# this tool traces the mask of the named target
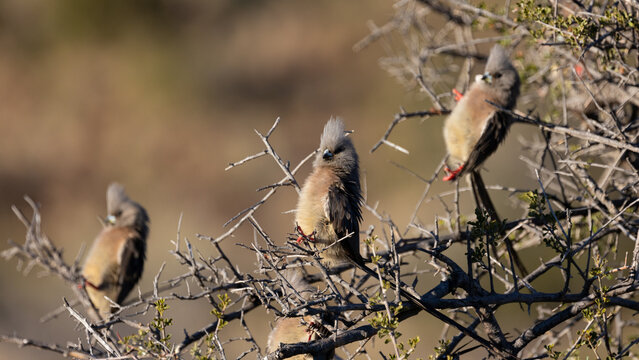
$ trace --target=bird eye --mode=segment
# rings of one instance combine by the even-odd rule
[[[501,77],[502,75],[502,73],[498,72],[497,72],[492,76],[496,79],[497,79]]]
[[[120,210],[116,211],[113,215],[116,217],[120,217],[122,213],[122,212],[123,211]]]
[[[323,159],[326,160],[331,160],[333,157],[333,153],[328,149],[326,149],[323,154]]]
[[[344,147],[342,146],[338,147],[334,152],[334,154],[337,154],[343,151],[344,149]]]

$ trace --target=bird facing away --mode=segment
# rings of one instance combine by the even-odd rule
[[[89,252],[82,270],[82,274],[88,295],[102,318],[107,319],[112,311],[110,302],[105,297],[107,297],[117,304],[121,304],[140,278],[143,270],[146,248],[146,241],[149,230],[149,218],[145,209],[127,196],[122,185],[113,182],[107,189],[107,216],[104,227],[95,240]]]
[[[296,212],[297,231],[301,234],[299,241],[305,239],[314,245],[321,254],[321,261],[328,265],[349,262],[374,278],[378,277],[378,273],[367,267],[359,251],[359,223],[361,219],[361,204],[363,199],[360,184],[358,157],[351,139],[346,136],[342,119],[330,119],[325,126],[320,142],[320,150],[314,162],[314,169],[303,185]],[[442,321],[453,326],[468,336],[490,349],[495,347],[478,335],[440,312],[403,288],[396,285],[393,280],[386,278],[388,282],[415,305]]]
[[[277,320],[276,324],[269,334],[267,346],[267,352],[271,353],[277,350],[280,344],[288,344],[312,341],[329,336],[330,332],[322,325],[317,323],[315,319],[309,315],[301,317],[283,317]],[[318,290],[306,281],[302,272],[297,268],[286,269],[282,274],[289,283],[301,296],[305,300],[309,300]],[[291,357],[291,359],[298,360],[326,360],[333,359],[334,355],[334,351],[321,354],[302,354]]]
[[[444,181],[454,180],[465,174],[469,174],[474,197],[478,207],[485,209],[493,219],[499,221],[498,215],[487,191],[480,173],[480,167],[485,160],[496,151],[497,147],[502,143],[506,136],[512,121],[510,115],[496,108],[495,105],[508,110],[513,109],[520,91],[520,81],[518,73],[510,61],[506,52],[500,45],[494,45],[488,58],[484,74],[477,76],[475,82],[461,99],[448,117],[445,122],[443,133],[448,152],[452,161],[461,164],[456,170],[445,169],[448,173]],[[511,241],[506,238],[505,242],[509,252],[520,271],[525,275],[527,272],[518,256],[513,250]]]

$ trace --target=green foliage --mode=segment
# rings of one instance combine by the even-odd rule
[[[399,324],[398,320],[394,317],[390,319],[385,311],[380,311],[375,313],[375,316],[368,320],[371,325],[378,330],[378,337],[381,339],[386,339],[384,343],[388,343],[391,340],[387,337],[392,333],[395,333],[395,330]],[[395,308],[391,307],[391,311]],[[395,337],[399,337],[399,335],[395,335]]]
[[[557,226],[556,220],[549,211],[547,212],[546,204],[544,196],[538,193],[536,189],[533,191],[529,191],[520,195],[519,198],[528,204],[528,216],[537,222],[543,224],[542,231],[543,236],[542,240],[544,244],[562,255],[567,249],[564,243],[556,236]]]
[[[537,39],[546,39],[550,31],[556,31],[570,46],[584,46],[589,42],[595,40],[602,26],[590,18],[572,15],[564,16],[560,14],[555,14],[553,8],[550,4],[546,5],[541,5],[535,4],[535,0],[523,0],[518,3],[518,8],[516,21],[522,23],[528,23],[531,28],[531,35]]]
[[[381,292],[376,292],[374,295],[370,296],[368,300],[370,305],[375,305],[383,303]]]
[[[481,263],[482,260],[485,255],[486,257],[486,250],[485,246],[483,242],[478,242],[474,247],[470,249],[470,253],[468,254],[470,258],[473,263]]]
[[[536,189],[535,191],[530,191],[520,194],[519,198],[528,204],[529,207],[528,212],[528,216],[535,219],[538,219],[542,217],[546,209],[545,202],[545,198],[538,193]]]
[[[195,343],[190,352],[195,360],[212,360],[217,358],[214,355],[215,351],[214,334],[209,334],[204,337],[200,343]]]
[[[396,306],[389,306],[392,314],[389,318],[387,311],[382,311],[376,312],[374,316],[368,320],[371,325],[378,330],[377,334],[380,339],[384,339],[384,342],[387,344],[394,340],[396,341],[402,334],[396,330],[399,324],[397,316],[403,309],[403,305],[401,303]],[[397,342],[397,349],[401,359],[407,359],[414,351],[420,340],[419,336],[408,339],[407,344],[401,342]],[[393,359],[397,359],[396,354],[388,354],[388,358]]]
[[[169,306],[164,299],[158,299],[153,305],[156,311],[156,315],[148,325],[148,327],[141,329],[135,334],[123,338],[120,343],[125,345],[129,349],[137,351],[138,356],[158,358],[166,358],[168,354],[173,349],[173,345],[170,341],[172,336],[166,331],[168,327],[173,324],[173,319],[166,316]],[[204,337],[200,342],[193,345],[190,352],[194,359],[199,360],[211,360],[216,359],[215,354],[216,348],[214,340],[215,334],[211,333]],[[231,302],[231,300],[227,293],[217,295],[219,302],[216,308],[210,312],[214,314],[219,318],[218,326],[218,330],[224,327],[228,323],[222,319],[223,313]]]
[[[622,33],[627,38],[633,38],[627,34],[639,30],[639,20],[631,13],[615,4],[610,4],[596,13],[603,13],[603,16],[591,16],[582,12],[575,14],[564,15],[563,11],[556,11],[551,2],[541,4],[534,0],[520,0],[516,10],[516,22],[527,25],[533,38],[544,41],[549,42],[550,36],[558,36],[554,41],[564,42],[577,51],[594,43],[603,44],[604,40],[615,43],[622,39]],[[604,62],[619,58],[613,46],[605,47],[605,55]]]
[[[599,21],[602,25],[611,26],[618,26],[622,28],[639,29],[639,24],[637,18],[633,17],[635,16],[622,8],[614,7],[612,8],[608,7]]]
[[[139,329],[137,333],[123,338],[120,342],[128,348],[136,350],[139,356],[144,356],[161,357],[165,354],[167,350],[172,348],[171,339],[171,335],[166,332],[167,327],[173,324],[173,319],[165,317],[165,312],[170,308],[164,299],[158,299],[153,305],[156,310],[156,315],[148,326],[143,329]]]
[[[561,352],[558,352],[553,349],[555,345],[553,344],[547,344],[549,345],[544,345],[544,347],[546,350],[548,356],[552,359],[559,359]]]
[[[217,358],[214,355],[216,351],[215,334],[211,332],[198,343],[194,344],[191,350],[191,354],[195,360],[212,360]],[[224,328],[229,323],[224,318],[224,312],[228,307],[232,301],[228,294],[224,293],[225,294],[218,294],[217,297],[219,301],[211,311],[211,314],[215,316],[218,320],[216,332]]]
[[[471,227],[470,231],[471,239],[474,240],[479,239],[483,237],[493,237],[497,236],[503,232],[505,227],[505,220],[501,221],[497,221],[492,218],[485,209],[475,208],[476,221],[469,221],[468,223]]]
[[[470,254],[468,254],[473,262],[479,263],[486,254],[486,250],[485,243],[480,241],[478,242],[474,241],[484,238],[492,244],[495,238],[498,238],[504,232],[505,226],[505,220],[499,221],[492,219],[486,211],[480,208],[475,209],[476,220],[467,222],[470,226],[470,235],[471,241],[475,242],[475,246],[470,250]]]
[[[401,359],[406,359],[414,352],[416,347],[420,341],[420,337],[416,335],[416,337],[408,339],[408,343],[406,346],[404,343],[400,342],[397,343],[397,349],[399,350],[399,354]],[[396,358],[395,354],[389,354],[389,358],[392,359],[396,359]]]
[[[436,355],[431,355],[429,356],[429,360],[433,360],[435,359],[446,351],[451,341],[450,340],[440,339],[439,341],[439,345],[434,348],[435,354]],[[447,355],[446,360],[451,360],[454,358],[450,355]]]
[[[581,338],[576,347],[577,349],[585,345],[592,349],[596,349],[599,343],[599,333],[590,327],[583,331],[578,331],[577,333]]]
[[[377,235],[372,235],[374,236],[368,237],[365,240],[364,238],[364,242],[368,247],[372,248],[374,243],[378,238]]]
[[[231,300],[227,293],[222,294],[218,294],[219,303],[217,303],[215,308],[211,310],[211,314],[214,315],[218,318],[218,327],[217,325],[218,330],[226,326],[228,323],[224,318],[224,312],[228,306],[231,302]]]
[[[543,239],[542,240],[543,242],[546,246],[551,248],[557,252],[557,253],[562,254],[566,251],[566,247],[553,233],[553,236],[546,237],[545,235]]]
[[[366,245],[372,252],[374,255],[376,252],[375,242],[378,238],[377,234],[370,237],[369,237],[364,240],[364,242]],[[371,256],[371,262],[377,266],[378,262],[383,258],[379,255],[375,255]],[[380,271],[384,270],[380,266]]]

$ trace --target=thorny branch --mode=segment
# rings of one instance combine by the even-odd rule
[[[30,346],[77,358],[184,358],[187,350],[196,358],[241,358],[251,354],[269,359],[281,359],[303,353],[318,353],[337,348],[348,358],[371,352],[370,339],[376,336],[390,340],[385,352],[404,359],[416,353],[418,332],[402,329],[407,338],[397,337],[403,321],[413,316],[428,316],[384,287],[383,275],[401,281],[409,292],[419,294],[424,303],[442,311],[510,358],[567,358],[579,350],[599,358],[637,358],[634,313],[639,310],[639,230],[638,203],[639,134],[638,7],[629,0],[602,5],[595,2],[528,0],[478,7],[461,0],[400,0],[395,3],[395,14],[384,26],[371,25],[371,34],[354,46],[359,52],[383,39],[396,45],[379,64],[405,84],[426,91],[431,104],[425,110],[409,111],[401,108],[371,152],[383,144],[410,156],[402,139],[389,140],[396,126],[420,126],[406,119],[445,116],[454,105],[450,93],[452,88],[466,89],[476,62],[485,61],[485,46],[498,40],[513,49],[513,59],[524,84],[517,109],[533,110],[511,112],[512,119],[531,130],[521,141],[521,153],[510,161],[527,168],[536,186],[527,189],[499,183],[487,187],[499,195],[519,193],[512,205],[521,208],[521,216],[511,215],[505,224],[496,224],[479,212],[461,207],[459,198],[468,194],[466,188],[432,194],[446,160],[441,161],[430,177],[396,164],[426,184],[415,205],[406,204],[410,213],[404,233],[399,231],[397,220],[379,209],[379,204],[365,204],[365,249],[377,266],[380,277],[374,280],[344,264],[325,270],[312,244],[270,238],[260,223],[257,210],[265,206],[281,187],[300,189],[297,173],[317,152],[313,151],[292,169],[268,140],[280,123],[278,118],[266,134],[255,131],[266,148],[226,167],[248,166],[253,160],[269,154],[284,176],[279,182],[262,188],[268,192],[256,203],[241,211],[224,226],[234,224],[219,236],[197,236],[208,241],[204,252],[178,233],[171,252],[183,271],[179,274],[157,273],[151,290],[122,305],[109,321],[95,324],[65,302],[64,309],[79,322],[87,340],[62,346],[11,336],[0,336],[0,341]],[[26,264],[25,271],[37,266],[57,276],[71,287],[90,320],[95,315],[86,294],[77,288],[78,260],[71,267],[63,262],[61,253],[42,231],[38,205],[26,198],[34,213],[31,219],[15,211],[28,230],[24,244],[13,244],[1,254],[7,259],[16,258]],[[265,310],[271,322],[272,315],[290,317],[312,316],[325,331],[317,341],[283,344],[273,353],[264,352],[265,336],[256,337],[246,314]],[[168,315],[159,314],[163,302],[174,305],[204,300],[215,314],[208,325],[192,329],[172,329],[175,340],[161,336],[167,329],[157,327]],[[439,360],[471,353],[486,357],[489,351],[457,329],[445,326],[432,354]],[[242,226],[251,226],[256,234],[252,242],[243,241],[239,249],[255,254],[255,269],[243,274],[233,265],[233,255],[220,245]],[[529,275],[514,274],[502,243],[506,235],[525,258]],[[312,295],[303,298],[282,273],[294,267],[316,288]],[[422,220],[425,205],[445,208],[432,223]],[[530,320],[513,325],[506,320],[513,311],[513,304]],[[116,324],[130,328],[130,335],[120,339],[109,330]],[[155,315],[153,323],[140,323],[143,314]],[[243,351],[231,355],[231,344],[238,345]],[[237,324],[238,333],[231,333],[227,324]],[[454,254],[462,252],[467,256],[460,260]],[[498,248],[496,256],[485,247]],[[369,200],[380,194],[366,194]]]

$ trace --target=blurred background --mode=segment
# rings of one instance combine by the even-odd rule
[[[213,248],[194,234],[220,235],[225,221],[264,196],[254,189],[280,181],[282,172],[268,156],[224,172],[226,165],[264,149],[253,128],[265,134],[278,116],[283,119],[271,139],[280,157],[295,164],[318,146],[322,126],[333,114],[344,118],[360,154],[368,201],[404,228],[426,184],[390,162],[396,162],[429,179],[445,152],[441,136],[443,117],[407,120],[394,131],[391,140],[410,150],[410,156],[385,147],[370,155],[369,150],[381,136],[402,105],[407,111],[426,110],[431,106],[417,89],[407,89],[378,67],[378,59],[389,49],[376,43],[360,52],[353,52],[353,45],[368,34],[367,20],[383,24],[394,12],[390,1],[349,2],[339,1],[155,1],[23,0],[0,3],[0,237],[22,243],[25,229],[10,210],[12,203],[29,213],[23,197],[26,193],[42,205],[44,229],[53,242],[64,249],[67,261],[72,263],[83,246],[89,246],[101,227],[96,217],[105,215],[105,189],[112,180],[124,183],[130,196],[148,209],[152,223],[146,272],[140,284],[142,291],[151,289],[152,279],[163,262],[167,263],[164,280],[182,272],[170,253],[180,214],[184,214],[181,231],[206,256]],[[35,270],[23,277],[15,260],[0,262],[0,332],[60,344],[83,336],[66,315],[42,325],[39,317],[61,305],[63,297],[72,294],[60,280]],[[283,241],[293,229],[293,214],[282,214],[295,206],[297,193],[284,187],[255,215],[273,239]],[[181,340],[183,327],[191,332],[211,322],[207,303],[194,303],[185,308],[172,309],[176,341]],[[509,164],[506,178],[496,175],[510,155],[502,148],[487,164],[486,182],[501,180],[513,187],[529,184],[521,162]],[[442,327],[432,320],[433,328],[424,328],[424,317],[418,316],[400,325],[405,337],[421,336],[420,356],[431,354]],[[252,242],[253,232],[247,227],[223,243],[243,272],[254,272],[254,256],[234,244]],[[0,359],[57,358],[49,353],[0,343]],[[273,314],[255,310],[248,320],[263,347]],[[423,223],[432,223],[443,208],[435,201],[418,213]],[[515,205],[501,192],[494,201],[504,212]],[[437,180],[431,194],[454,188]],[[517,149],[517,136],[510,136],[505,148]],[[363,229],[377,222],[365,211]],[[469,193],[462,202],[466,213],[472,213]],[[512,322],[528,316],[516,308]],[[297,178],[303,181],[311,166],[306,166]]]

